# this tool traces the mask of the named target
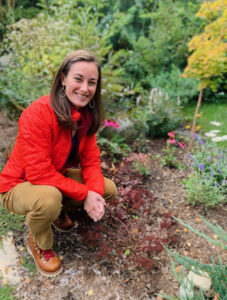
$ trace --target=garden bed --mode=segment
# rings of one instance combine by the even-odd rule
[[[82,211],[74,217],[79,217],[78,226],[70,235],[54,231],[55,248],[63,260],[64,272],[56,278],[46,278],[37,273],[33,274],[29,270],[34,270],[33,262],[24,246],[27,239],[27,228],[23,233],[15,231],[14,236],[15,243],[20,257],[20,271],[23,281],[14,290],[15,296],[25,299],[156,299],[156,293],[171,294],[178,293],[179,285],[172,272],[170,260],[165,250],[161,251],[159,246],[164,242],[171,250],[208,264],[212,256],[216,260],[218,250],[224,262],[227,263],[227,258],[221,250],[177,223],[173,220],[173,216],[209,235],[213,235],[199,217],[203,216],[213,224],[217,224],[226,230],[226,222],[227,210],[226,206],[220,206],[207,211],[202,207],[191,207],[186,199],[183,181],[191,171],[185,149],[177,148],[177,157],[181,163],[185,165],[185,170],[166,167],[162,167],[159,155],[164,156],[163,150],[166,146],[166,141],[162,139],[147,140],[147,146],[152,159],[151,176],[142,177],[135,173],[130,164],[122,161],[114,164],[103,154],[102,161],[103,174],[114,179],[119,189],[118,203],[111,203],[112,214],[108,213],[104,221],[98,224],[109,228],[97,230],[96,226],[86,218]],[[8,149],[15,139],[17,128],[16,123],[7,119],[5,115],[0,113],[0,166],[5,164]],[[151,249],[147,248],[146,239],[155,241]],[[116,211],[116,207],[121,207],[123,211]],[[120,222],[127,223],[127,228]],[[82,239],[86,233],[86,240]],[[139,207],[135,203],[140,203]],[[116,253],[118,248],[120,253]]]

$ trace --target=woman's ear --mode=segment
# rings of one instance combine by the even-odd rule
[[[65,83],[65,77],[62,73],[61,78],[62,87],[63,86],[67,85]]]

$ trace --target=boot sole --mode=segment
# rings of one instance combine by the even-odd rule
[[[37,270],[43,275],[49,277],[54,277],[58,275],[63,271],[63,267],[62,266],[57,270],[54,272],[48,272],[43,270],[37,263],[31,249],[30,248],[28,244],[27,243],[27,248],[29,253],[32,257],[35,263]]]
[[[53,223],[51,224],[55,227],[54,228],[61,232],[64,232],[65,233],[73,231],[73,230],[75,226],[74,224],[70,229],[63,229],[57,226]]]

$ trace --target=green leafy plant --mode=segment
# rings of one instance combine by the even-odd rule
[[[41,95],[49,93],[52,78],[63,58],[70,52],[76,49],[82,48],[87,49],[95,53],[102,65],[103,81],[103,97],[106,99],[105,104],[111,99],[109,106],[111,106],[112,100],[122,89],[119,80],[121,73],[121,68],[115,68],[118,58],[111,50],[109,39],[113,32],[115,27],[122,20],[122,16],[116,12],[114,15],[116,23],[110,24],[104,29],[98,29],[98,24],[101,13],[92,11],[93,7],[85,3],[76,7],[74,1],[64,1],[56,0],[52,5],[32,19],[22,19],[16,23],[9,26],[7,34],[4,37],[4,41],[1,52],[7,63],[0,68],[1,80],[0,84],[1,106],[20,111]]]
[[[161,137],[166,136],[169,131],[173,130],[179,126],[181,122],[181,115],[180,113],[181,109],[180,104],[169,99],[168,94],[164,93],[157,88],[153,88],[150,92],[149,96],[146,96],[145,99],[144,104],[140,105],[131,113],[134,118],[136,127],[139,131],[144,132],[147,136],[152,137]]]
[[[210,292],[213,300],[216,295],[218,295],[218,299],[227,299],[227,266],[221,260],[219,255],[215,262],[214,258],[211,260],[212,264],[204,264],[196,260],[178,254],[172,251],[165,247],[171,259],[172,270],[177,280],[181,284],[185,291],[185,295],[184,300],[189,300],[193,299],[198,300],[207,300],[211,298],[201,289],[198,291],[195,290],[192,282],[185,281],[186,271],[194,270],[192,272],[199,274],[202,272],[206,272],[209,276],[212,282],[212,289]],[[210,243],[216,245],[220,246],[223,250],[227,250],[227,232],[223,228],[218,225],[213,225],[208,221],[202,217],[200,217],[201,219],[206,225],[217,237],[217,239],[211,238],[206,234],[201,232],[197,229],[195,229],[189,225],[186,224],[182,221],[176,218],[175,219],[182,225],[190,230],[194,233],[205,239]],[[179,299],[178,297],[171,295],[172,296],[161,295],[165,298],[174,300]],[[182,272],[178,273],[176,270],[176,263],[182,266]]]
[[[176,168],[183,169],[184,167],[178,160],[175,154],[177,145],[183,149],[184,149],[184,143],[182,142],[177,142],[175,135],[175,134],[173,131],[168,133],[169,138],[167,141],[167,145],[166,149],[162,150],[167,154],[161,158],[162,166],[174,167]]]
[[[193,174],[191,174],[185,182],[186,193],[188,201],[194,205],[199,203],[205,205],[206,208],[225,203],[227,202],[227,196],[226,192],[227,182],[227,153],[225,149],[220,149],[213,143],[209,143],[202,140],[199,136],[195,135],[196,140],[198,141],[197,146],[193,154],[187,154],[191,160],[191,166],[194,170]]]
[[[132,165],[136,172],[137,171],[140,175],[145,176],[150,176],[151,174],[151,159],[149,154],[141,153],[132,153],[132,154],[124,159],[125,162],[127,163],[132,162]]]
[[[117,134],[114,135],[110,138],[103,137],[98,134],[97,138],[97,142],[101,149],[104,149],[105,153],[106,154],[112,158],[114,164],[116,161],[116,160],[123,156],[123,157],[128,155],[129,152],[131,152],[131,149],[129,145],[128,145],[124,142],[124,138],[121,137]]]
[[[194,172],[190,175],[189,175],[188,179],[184,181],[186,192],[186,196],[188,201],[193,205],[204,205],[206,209],[210,207],[213,207],[227,202],[226,196],[222,193],[222,192],[217,186],[213,185],[212,179],[208,177],[204,178],[200,176],[200,174]]]

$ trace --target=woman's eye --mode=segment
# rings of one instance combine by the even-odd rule
[[[82,80],[81,78],[77,77],[74,79],[79,82],[83,81]]]
[[[96,85],[96,82],[89,82],[89,85],[93,85],[92,86]]]

